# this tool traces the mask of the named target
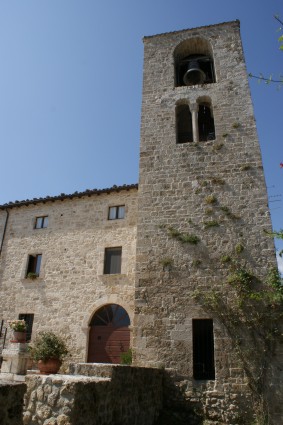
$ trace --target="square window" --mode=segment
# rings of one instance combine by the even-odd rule
[[[27,326],[26,339],[28,343],[31,339],[33,323],[34,318],[34,314],[19,314],[19,320],[25,320]]]
[[[35,225],[35,229],[40,229],[49,227],[48,226],[48,216],[43,216],[39,217],[36,217]]]
[[[42,254],[38,254],[34,255],[29,255],[28,262],[28,264],[26,276],[28,278],[34,278],[38,277],[40,273],[40,269],[42,257]]]
[[[109,207],[109,211],[108,218],[110,220],[123,219],[125,216],[125,206],[123,205],[121,206],[119,206]]]
[[[105,251],[104,270],[104,274],[120,274],[121,272],[121,265],[122,247],[116,247],[114,248],[106,248]]]

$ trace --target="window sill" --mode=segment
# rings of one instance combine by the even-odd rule
[[[104,275],[99,275],[98,277],[101,282],[105,284],[112,284],[116,283],[121,284],[129,284],[129,280],[127,275],[125,274],[102,274]]]

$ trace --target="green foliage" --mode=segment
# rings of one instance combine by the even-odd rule
[[[242,171],[246,171],[250,169],[251,169],[251,165],[249,164],[243,164],[242,166],[241,164],[240,170]]]
[[[275,231],[271,232],[264,230],[265,233],[269,236],[276,239],[280,239],[283,240],[283,229],[278,230],[280,231]],[[283,251],[282,249],[279,253],[279,256],[282,257],[283,255]]]
[[[37,361],[42,359],[45,363],[48,359],[55,358],[61,360],[68,354],[67,346],[63,338],[50,331],[40,332],[36,338],[31,348],[31,355],[33,359]]]
[[[205,228],[218,227],[219,225],[218,221],[214,220],[210,220],[212,221],[204,221],[204,224]]]
[[[224,145],[223,143],[215,143],[213,147],[213,151],[216,151],[221,150]]]
[[[169,226],[168,231],[170,236],[180,241],[180,242],[184,244],[187,243],[193,244],[197,244],[200,240],[196,235],[188,234],[184,234],[180,232],[177,229],[170,227]]]
[[[213,177],[212,179],[211,177],[211,182],[214,184],[220,185],[224,185],[225,184],[225,180],[218,177]]]
[[[246,290],[250,289],[254,276],[246,270],[243,268],[239,267],[234,270],[233,273],[228,276],[227,281],[231,285],[236,287],[240,290]]]
[[[232,125],[233,128],[236,129],[240,127],[240,123],[236,122],[235,121]]]
[[[33,272],[29,272],[27,275],[27,278],[32,279],[36,279],[39,275],[38,274]]]
[[[231,262],[231,257],[228,255],[224,255],[221,257],[221,261],[223,264]]]
[[[205,210],[205,214],[208,215],[214,214],[213,213],[213,209],[211,208],[206,208]]]
[[[126,365],[131,365],[132,363],[132,359],[133,355],[132,350],[130,347],[126,352],[121,353],[120,358],[121,360],[121,364]]]
[[[244,246],[240,243],[238,243],[235,247],[235,252],[238,254],[242,253],[244,249]]]
[[[174,262],[172,258],[166,257],[160,260],[160,264],[163,266],[163,270],[167,269],[171,269],[173,265],[173,261]]]
[[[205,198],[205,202],[208,204],[215,204],[217,201],[217,197],[216,199],[215,195],[209,195]]]
[[[228,133],[225,133],[221,135],[223,136],[221,137],[226,138],[228,135]]]

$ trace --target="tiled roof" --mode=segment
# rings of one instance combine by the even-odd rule
[[[58,200],[64,201],[62,200],[68,199],[79,198],[87,196],[89,197],[94,195],[98,195],[106,193],[117,192],[124,190],[138,189],[138,184],[134,184],[128,185],[124,184],[126,185],[118,186],[115,185],[110,188],[100,189],[87,189],[81,192],[75,192],[71,194],[67,194],[63,193],[57,196],[47,196],[43,198],[36,198],[19,201],[10,202],[2,205],[0,205],[0,210],[4,210],[8,208],[12,208],[26,206],[33,204],[60,201]]]

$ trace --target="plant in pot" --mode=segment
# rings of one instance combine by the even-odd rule
[[[68,350],[65,342],[63,338],[50,331],[45,331],[38,334],[31,347],[30,351],[32,359],[38,362],[38,368],[41,374],[57,373],[60,368],[63,358],[68,354]]]
[[[15,343],[25,343],[26,341],[26,334],[27,326],[25,320],[8,320],[7,322],[9,326],[12,331],[12,338],[10,341],[10,342]]]

